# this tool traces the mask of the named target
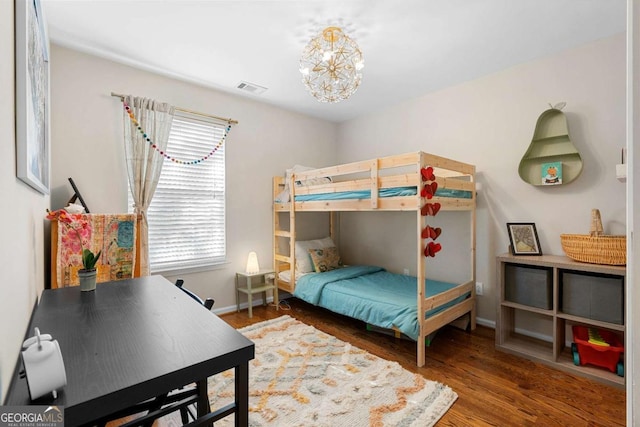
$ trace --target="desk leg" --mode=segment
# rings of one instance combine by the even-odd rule
[[[248,361],[235,367],[235,392],[236,406],[235,427],[243,427],[248,426],[248,384],[249,368]]]
[[[199,418],[210,413],[210,406],[208,396],[207,378],[197,381],[198,392],[197,409],[197,417]]]

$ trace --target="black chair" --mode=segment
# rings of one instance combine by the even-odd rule
[[[175,285],[199,303],[205,307],[209,310],[212,308],[215,302],[212,298],[207,298],[207,299],[203,301],[200,297],[188,289],[183,287],[184,281],[183,279],[177,279]]]
[[[201,305],[203,305],[207,310],[211,310],[215,302],[213,298],[208,298],[204,300],[194,293],[187,288],[183,287],[184,281],[183,279],[176,279],[175,285]],[[189,414],[194,421],[197,417],[196,415],[192,410],[193,402],[189,403],[180,407],[181,416],[183,424],[187,424],[189,421]],[[196,399],[200,392],[198,383],[196,386],[185,393],[189,395],[193,395]],[[206,393],[206,390],[203,391]]]
[[[111,415],[106,419],[98,421],[95,425],[103,426],[109,421],[144,412],[147,413],[133,420],[121,425],[120,427],[132,427],[136,426],[151,427],[154,421],[159,418],[176,411],[180,410],[181,418],[183,425],[189,423],[189,417],[195,421],[197,416],[192,409],[200,398],[205,398],[207,392],[206,387],[201,387],[200,383],[195,384],[184,387],[156,397]],[[184,279],[177,279],[175,285],[205,308],[210,311],[216,301],[210,298],[203,301],[200,297],[188,289],[183,287]]]

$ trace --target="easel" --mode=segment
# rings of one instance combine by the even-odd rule
[[[68,179],[74,191],[73,195],[69,200],[67,204],[74,204],[76,200],[79,200],[85,211],[85,213],[90,213],[90,212],[84,200],[79,191],[72,178],[70,176]]]

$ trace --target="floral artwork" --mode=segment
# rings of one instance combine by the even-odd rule
[[[101,251],[102,255],[97,265],[97,283],[133,277],[135,266],[135,250],[136,220],[134,214],[67,214],[73,221],[73,228],[58,226],[57,282],[59,287],[78,285],[77,271],[82,268],[82,248],[88,248],[94,252]]]

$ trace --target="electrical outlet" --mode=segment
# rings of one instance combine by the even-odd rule
[[[483,294],[483,283],[481,282],[476,282],[476,295],[482,296]]]
[[[410,273],[408,268],[404,268],[403,273],[405,275],[409,275]]]

